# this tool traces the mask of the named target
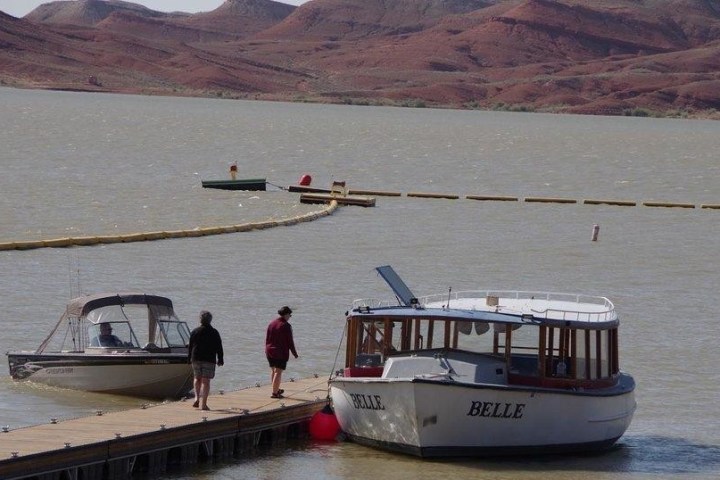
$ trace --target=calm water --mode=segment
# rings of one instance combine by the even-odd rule
[[[300,443],[249,458],[169,475],[173,479],[236,478],[386,478],[569,479],[718,478],[720,474],[719,338],[720,212],[715,210],[514,203],[378,197],[377,208],[345,208],[319,221],[268,230],[211,237],[78,248],[0,252],[0,288],[4,325],[0,350],[34,349],[54,325],[70,295],[131,288],[172,297],[179,315],[194,325],[200,309],[212,310],[228,352],[212,388],[230,390],[270,380],[263,353],[264,327],[282,304],[291,304],[300,360],[291,362],[286,376],[328,375],[334,369],[346,306],[357,297],[388,297],[389,290],[371,269],[391,263],[418,295],[479,288],[567,291],[609,296],[621,313],[621,368],[636,377],[639,407],[631,427],[614,451],[602,455],[479,461],[421,461],[349,444]],[[294,184],[303,173],[311,174],[319,187],[343,179],[353,188],[413,192],[533,196],[720,204],[720,122],[335,106],[84,94],[0,89],[0,241],[192,228],[285,217],[316,210],[317,206],[298,204],[298,196],[278,189],[266,192],[226,192],[200,189],[200,178],[225,178],[229,163],[237,160],[241,177],[264,177],[280,187]],[[142,404],[141,400],[57,390],[12,381],[6,373],[0,380],[0,424],[13,428]],[[600,224],[599,242],[590,242],[592,224]]]

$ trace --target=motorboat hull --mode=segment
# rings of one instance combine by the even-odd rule
[[[515,455],[593,451],[609,448],[621,437],[630,424],[635,408],[634,383],[631,377],[623,375],[617,386],[603,391],[587,392],[491,385],[465,384],[449,380],[418,379],[336,378],[330,382],[332,402],[341,428],[351,439],[359,443],[423,457]]]
[[[76,354],[30,354],[14,353],[8,355],[11,376],[15,379],[24,380],[56,387],[95,392],[160,399],[184,397],[192,388],[192,370],[185,354],[161,354],[129,352],[117,352],[100,355]]]

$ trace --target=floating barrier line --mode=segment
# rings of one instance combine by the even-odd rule
[[[407,197],[431,198],[454,199],[459,199],[458,195],[451,194],[431,193],[411,192],[407,193]]]
[[[637,202],[633,201],[613,200],[602,200],[590,199],[586,199],[582,202],[585,204],[595,205],[599,205],[604,204],[604,205],[625,206],[636,206]]]
[[[494,196],[472,195],[467,195],[465,198],[467,199],[483,201],[518,201],[518,197],[504,196]]]
[[[350,189],[347,194],[354,195],[366,195],[385,196],[389,196],[398,197],[402,195],[402,193],[398,192],[376,191],[370,190],[360,190]]]
[[[529,197],[523,198],[511,196],[491,195],[467,195],[463,197],[470,200],[485,201],[493,201],[514,202],[523,201],[527,203],[544,203],[575,204],[580,203],[588,205],[631,206],[637,206],[639,202],[631,200],[603,199],[589,199],[579,200],[570,198],[554,197]],[[659,207],[695,209],[696,208],[720,210],[720,204],[704,204],[697,206],[691,203],[646,201],[639,204],[650,207]],[[423,198],[450,199],[459,199],[460,195],[445,193],[407,192],[406,197]],[[368,195],[398,197],[402,196],[403,192],[349,189],[347,194],[360,195]],[[330,191],[307,186],[291,186],[286,189],[291,192],[330,192]]]
[[[333,213],[339,206],[337,201],[333,199],[327,207],[319,211],[276,221],[272,220],[234,225],[198,228],[190,230],[177,230],[133,233],[122,235],[90,236],[69,237],[43,240],[6,242],[0,242],[0,251],[15,250],[25,250],[43,248],[64,248],[74,246],[90,246],[102,244],[123,243],[215,235],[250,231],[276,227],[294,225],[298,223],[314,220]],[[527,203],[544,203],[577,204],[578,200],[566,198],[548,197],[527,197],[523,200]],[[636,201],[618,200],[584,199],[581,203],[591,205],[636,206]],[[653,207],[695,209],[696,205],[688,203],[646,201],[642,202],[642,206]],[[459,199],[460,195],[436,193],[408,192],[406,197],[449,199]],[[519,201],[519,197],[505,196],[479,195],[465,195],[467,199],[483,201]],[[403,193],[365,190],[349,190],[353,194],[357,194],[400,197]],[[720,204],[701,204],[699,208],[710,210],[720,210]]]
[[[683,203],[657,202],[643,202],[643,206],[654,207],[667,207],[688,208],[693,209],[695,208],[695,204]]]
[[[32,241],[4,242],[0,243],[0,251],[9,250],[25,250],[43,248],[63,248],[75,246],[86,246],[102,244],[123,243],[206,236],[241,232],[293,225],[298,223],[311,221],[332,214],[338,207],[338,202],[334,199],[329,205],[321,210],[279,220],[271,220],[234,225],[198,228],[190,230],[178,230],[134,233],[122,235],[95,236],[70,237]]]
[[[533,203],[553,203],[570,204],[574,204],[578,201],[574,199],[563,198],[541,197],[526,197],[524,202]]]

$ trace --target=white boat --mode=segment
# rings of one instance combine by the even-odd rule
[[[378,301],[356,301],[347,315],[346,366],[330,379],[331,400],[343,433],[358,443],[425,457],[557,453],[600,450],[611,447],[627,430],[636,407],[633,377],[620,371],[618,343],[619,320],[613,304],[608,298],[568,294],[509,291],[460,292],[417,298],[388,265],[376,268],[393,289],[398,300],[393,307]]]
[[[192,387],[192,371],[188,362],[187,349],[190,333],[189,327],[175,315],[171,300],[164,297],[139,293],[111,293],[79,297],[72,300],[48,337],[33,351],[7,352],[10,374],[13,379],[30,381],[57,387],[96,392],[162,399],[184,397]],[[145,340],[142,344],[138,341],[138,335]]]

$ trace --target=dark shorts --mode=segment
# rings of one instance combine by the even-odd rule
[[[274,358],[267,357],[268,361],[270,367],[276,368],[280,368],[281,370],[285,370],[287,365],[287,360],[274,359]]]
[[[215,375],[215,363],[210,362],[198,361],[192,361],[192,368],[194,377],[199,378],[207,378],[212,379]]]

